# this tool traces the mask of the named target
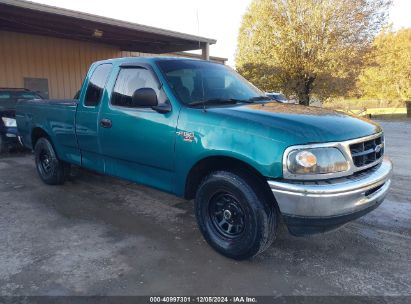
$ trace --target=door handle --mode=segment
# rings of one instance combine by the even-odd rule
[[[111,128],[112,126],[112,121],[109,119],[103,119],[100,121],[100,125],[105,128]]]

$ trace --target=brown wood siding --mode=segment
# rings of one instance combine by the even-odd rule
[[[72,40],[30,35],[4,31],[0,31],[0,87],[24,87],[24,77],[39,78],[48,78],[49,94],[50,98],[72,98],[79,89],[86,73],[91,63],[98,60],[123,56],[123,52],[120,52],[118,48],[101,44],[97,44]]]
[[[49,98],[57,99],[72,98],[80,88],[84,77],[91,63],[98,60],[120,57],[143,56],[175,56],[179,57],[184,56],[188,56],[181,53],[173,54],[153,54],[136,52],[122,51],[116,47],[103,44],[85,42],[73,40],[26,34],[4,31],[0,31],[0,87],[13,87],[22,88],[24,85],[24,78],[48,78]]]

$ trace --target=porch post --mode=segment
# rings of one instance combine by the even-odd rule
[[[209,43],[206,43],[202,45],[202,58],[205,60],[210,60],[209,55]]]

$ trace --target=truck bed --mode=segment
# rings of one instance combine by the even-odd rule
[[[61,100],[56,100],[34,100],[22,101],[17,104],[16,112],[16,116],[18,131],[24,146],[30,149],[34,149],[34,141],[36,137],[36,127],[41,127],[54,142],[59,144],[55,147],[59,156],[62,160],[69,161],[76,163],[80,162],[80,153],[78,148],[75,130],[75,122],[78,100],[73,99]]]

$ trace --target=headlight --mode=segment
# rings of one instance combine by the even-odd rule
[[[349,164],[347,160],[339,149],[331,147],[326,148],[313,148],[293,150],[288,154],[287,161],[287,168],[289,173],[299,175],[335,173],[349,170]]]
[[[17,127],[16,120],[16,119],[4,117],[2,117],[3,122],[6,127]]]

